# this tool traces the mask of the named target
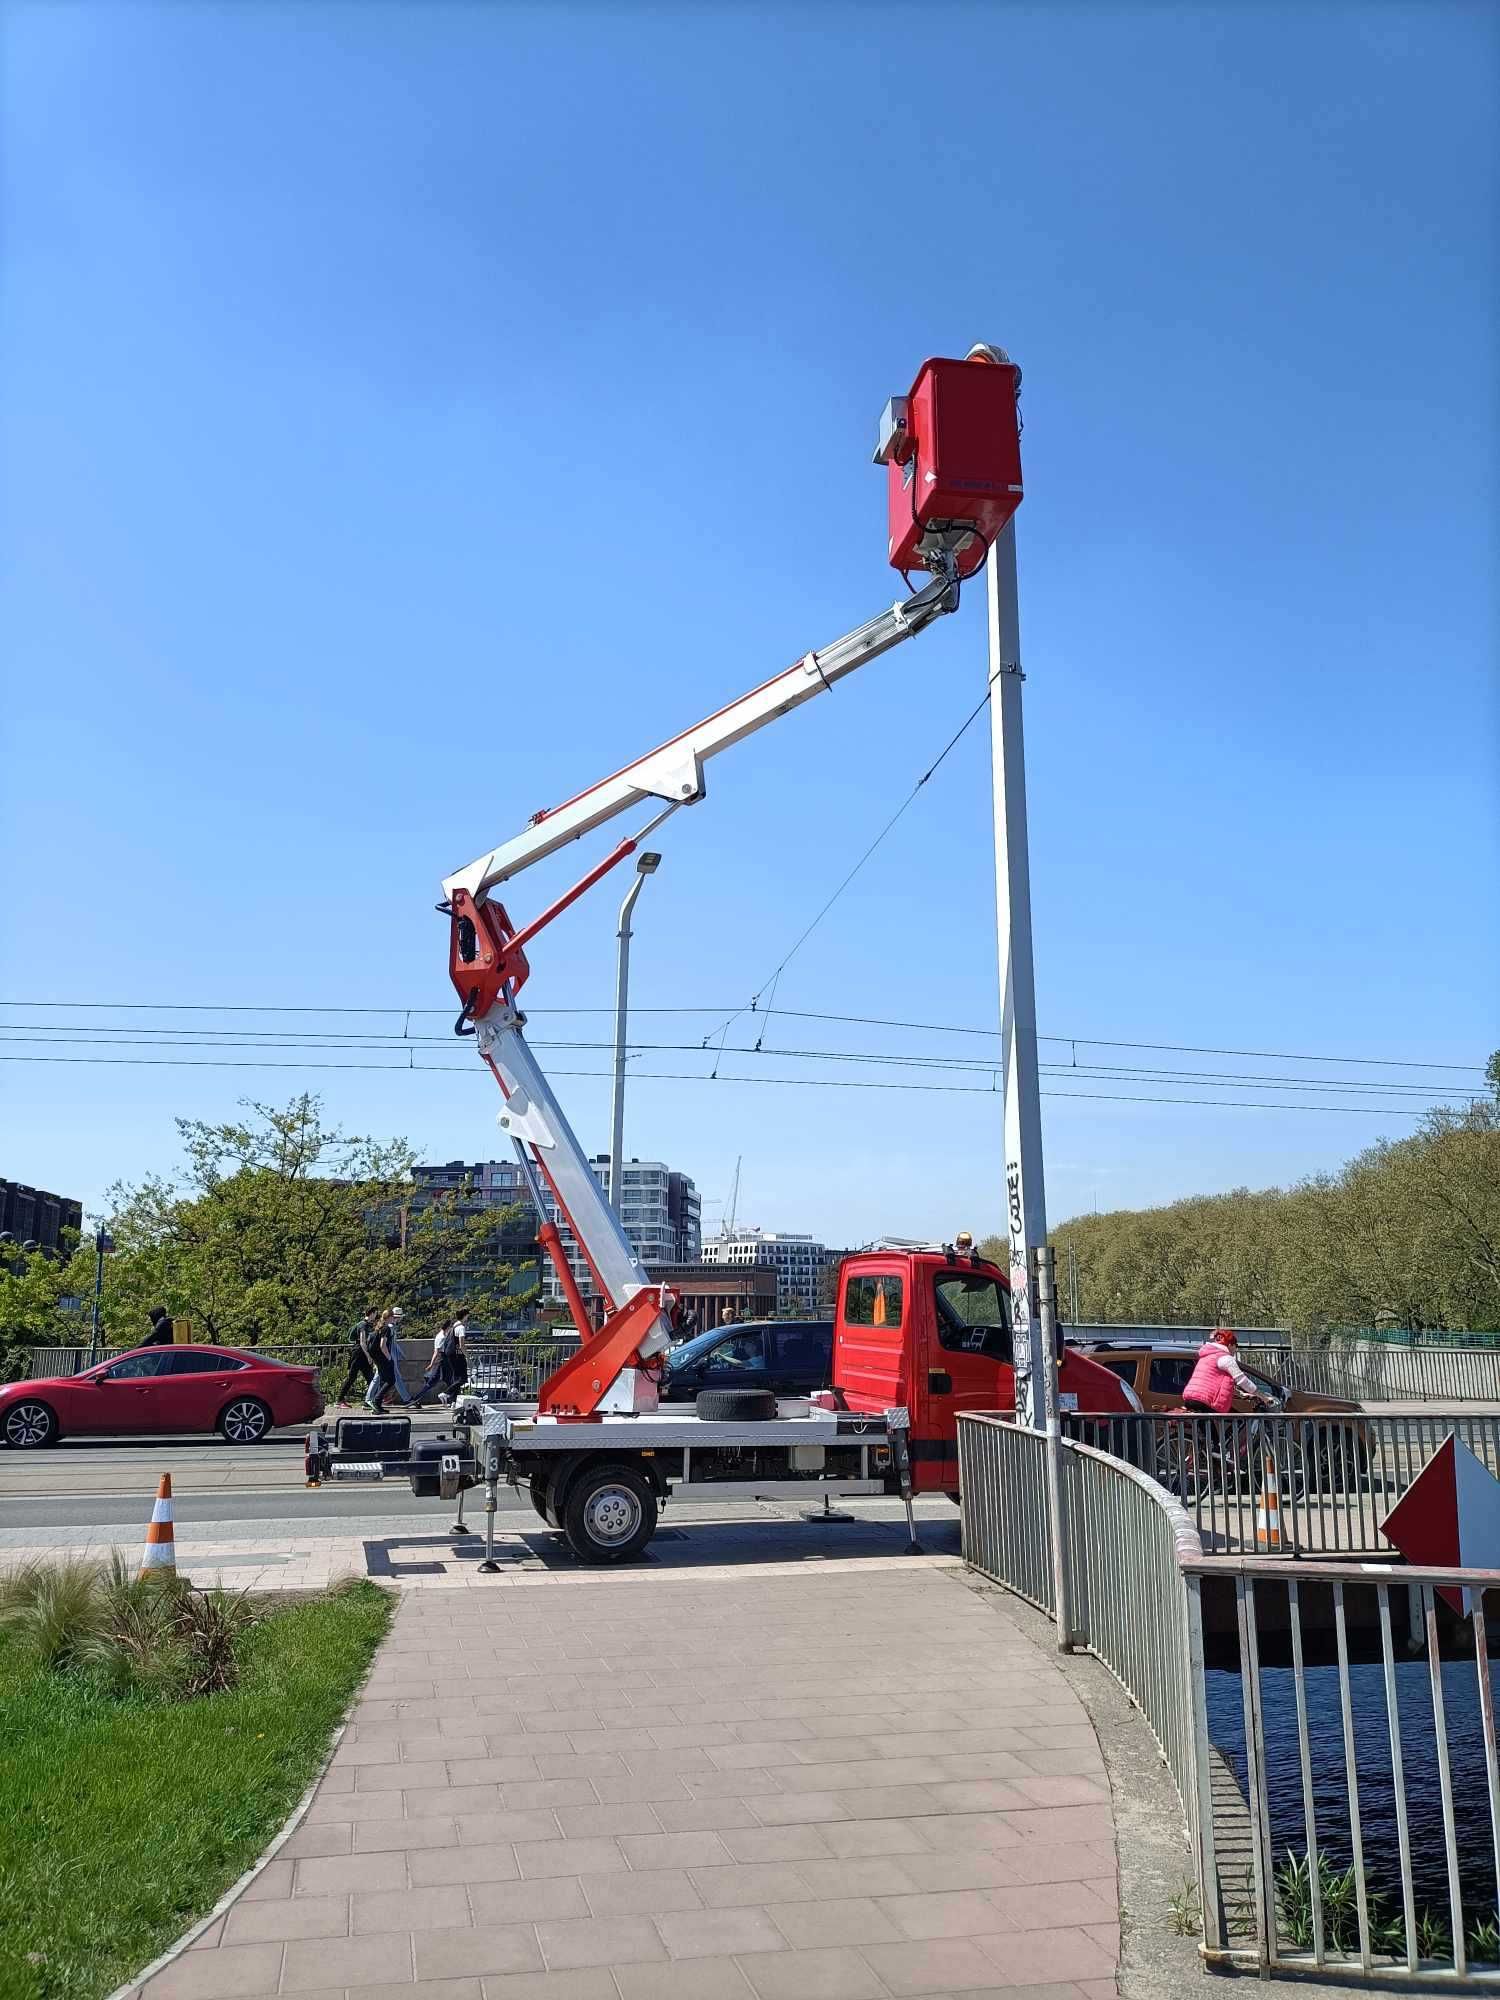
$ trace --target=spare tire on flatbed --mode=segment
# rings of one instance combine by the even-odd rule
[[[717,1422],[774,1420],[777,1415],[777,1397],[768,1390],[751,1389],[726,1391],[711,1390],[700,1392],[695,1399],[696,1416],[701,1420]]]

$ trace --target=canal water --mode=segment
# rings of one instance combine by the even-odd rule
[[[1444,1662],[1441,1677],[1465,1930],[1497,1910],[1497,1864],[1490,1812],[1475,1663],[1472,1657]],[[1449,1891],[1430,1677],[1426,1658],[1398,1661],[1394,1669],[1416,1906],[1448,1919]],[[1379,1661],[1349,1667],[1360,1819],[1367,1881],[1384,1896],[1384,1915],[1399,1915],[1401,1908],[1398,1832],[1383,1671]],[[1341,1869],[1353,1856],[1337,1667],[1307,1667],[1305,1681],[1316,1826],[1320,1848]],[[1261,1695],[1272,1836],[1278,1869],[1289,1851],[1300,1858],[1307,1850],[1293,1668],[1261,1667]],[[1210,1734],[1245,1786],[1246,1768],[1241,1681],[1237,1670],[1209,1670],[1205,1676]]]

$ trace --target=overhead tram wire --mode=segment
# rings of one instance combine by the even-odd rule
[[[799,935],[773,972],[746,1004],[730,1015],[719,1032],[721,1037],[732,1023],[745,1013],[757,1011],[760,993],[769,987],[770,996],[756,1048],[761,1049],[766,1029],[775,1011],[775,996],[780,977],[792,959],[821,923],[887,837],[989,702],[990,696],[988,689],[929,766],[917,779],[910,792],[881,828],[827,900]],[[713,1030],[702,1039],[705,1050],[713,1038]]]
[[[390,1005],[365,1007],[300,1003],[225,1003],[142,1002],[0,999],[0,1008],[47,1011],[308,1015],[450,1019],[451,1008]],[[1334,1064],[1347,1067],[1412,1069],[1483,1077],[1485,1065],[1264,1049],[1041,1033],[1040,1041],[1078,1048],[1102,1048],[1164,1053],[1214,1055],[1242,1059]],[[779,1007],[774,1011],[783,1018],[938,1034],[1000,1038],[996,1028]],[[722,1014],[723,1006],[631,1006],[632,1016],[700,1016]],[[531,1018],[614,1016],[613,1006],[528,1008]],[[399,1041],[419,1039],[392,1030],[389,1035]],[[0,1026],[19,1027],[33,1024],[0,1022]],[[447,1044],[448,1036],[429,1038]]]
[[[449,1046],[450,1037],[367,1033],[351,1030],[262,1030],[242,1028],[181,1028],[149,1023],[96,1025],[90,1033],[111,1037],[111,1045],[308,1049],[392,1049]],[[1425,1091],[1435,1086],[1384,1080],[1291,1077],[1170,1069],[1159,1065],[1043,1063],[1043,1072],[1087,1076],[1229,1083],[1405,1093]],[[993,1070],[1001,1066],[995,1057],[980,1055],[953,1056],[837,1049],[735,1044],[727,1047],[726,1054],[764,1053],[796,1060],[860,1063],[939,1070]],[[73,1025],[0,1022],[0,1038],[29,1041],[78,1033]],[[537,1036],[532,1046],[564,1050],[608,1051],[615,1047],[612,1041]],[[691,1053],[699,1050],[698,1043],[631,1039],[630,1053]]]
[[[142,1057],[106,1055],[0,1054],[0,1062],[79,1065],[188,1067],[304,1071],[350,1071],[421,1075],[440,1073],[474,1074],[469,1064],[437,1063],[288,1062],[257,1059],[243,1061],[193,1056]],[[902,1083],[879,1079],[842,1079],[756,1076],[719,1078],[700,1073],[634,1072],[640,1080],[717,1084],[727,1087],[774,1087],[882,1090],[934,1094],[999,1095],[998,1081],[990,1088],[975,1084]],[[1079,1101],[1228,1108],[1389,1117],[1420,1118],[1438,1102],[1424,1108],[1326,1104],[1311,1105],[1201,1097],[1186,1098],[1118,1093],[1042,1090],[1041,1096]],[[556,1071],[551,1073],[567,1078],[609,1081],[613,1071]],[[1449,1108],[1462,1108],[1461,1103],[1450,1103]]]
[[[137,1032],[133,1026],[106,1026],[93,1029],[94,1036],[109,1036],[108,1047],[263,1050],[272,1053],[390,1052],[451,1046],[448,1036],[402,1036],[338,1032],[184,1028]],[[1346,1094],[1431,1097],[1442,1085],[1386,1080],[1270,1076],[1235,1072],[1186,1070],[1144,1065],[1043,1063],[1042,1074],[1059,1078],[1077,1076],[1080,1080],[1237,1087],[1289,1091],[1324,1089]],[[810,1048],[763,1047],[756,1045],[728,1045],[719,1054],[747,1056],[762,1054],[798,1061],[858,1064],[953,1073],[994,1073],[1000,1067],[994,1058],[934,1056]],[[0,1042],[49,1044],[43,1038],[77,1033],[63,1025],[0,1023]],[[577,1052],[609,1052],[615,1044],[598,1040],[536,1038],[534,1047]],[[697,1043],[634,1041],[627,1045],[630,1055],[699,1053]]]

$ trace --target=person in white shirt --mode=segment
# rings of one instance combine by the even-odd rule
[[[468,1369],[465,1348],[467,1328],[463,1314],[458,1314],[453,1320],[450,1327],[450,1342],[445,1352],[445,1370],[444,1387],[450,1399],[468,1380]]]
[[[413,1399],[414,1406],[420,1408],[425,1400],[440,1383],[446,1388],[447,1378],[448,1344],[451,1326],[451,1321],[442,1321],[433,1334],[431,1359],[429,1368]],[[440,1395],[440,1401],[447,1401],[446,1395]]]

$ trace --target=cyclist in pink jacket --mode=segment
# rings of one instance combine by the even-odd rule
[[[1183,1408],[1193,1412],[1226,1415],[1232,1412],[1236,1390],[1260,1405],[1264,1401],[1254,1383],[1241,1367],[1237,1358],[1238,1335],[1231,1328],[1217,1327],[1199,1351],[1196,1364],[1182,1397]]]

